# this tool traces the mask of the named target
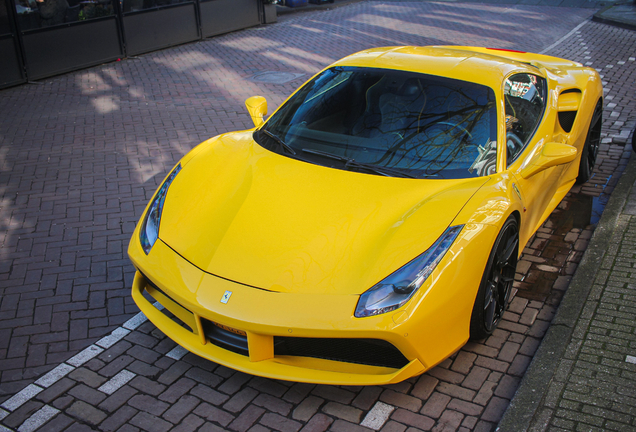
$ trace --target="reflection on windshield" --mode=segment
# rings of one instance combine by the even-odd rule
[[[495,172],[496,158],[496,113],[494,93],[490,88],[467,82],[409,72],[367,68],[335,67],[322,73],[296,93],[280,110],[271,117],[264,127],[295,150],[314,150],[312,161],[332,166],[335,159],[347,160],[403,172],[411,176],[431,178],[462,178],[488,175]],[[259,143],[282,154],[279,145],[271,144],[265,134],[256,134]],[[344,163],[339,169],[355,168],[356,164]],[[328,162],[321,156],[321,152],[333,155]]]

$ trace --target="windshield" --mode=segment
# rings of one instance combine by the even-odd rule
[[[468,82],[410,72],[369,68],[347,67],[333,67],[323,72],[304,86],[255,133],[256,142],[271,150],[289,156],[340,169],[354,170],[380,175],[441,179],[451,179],[483,176],[495,173],[496,159],[496,113],[494,92],[488,87]]]

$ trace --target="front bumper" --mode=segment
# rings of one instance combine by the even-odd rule
[[[181,346],[202,357],[240,371],[270,378],[323,384],[370,385],[395,383],[428,370],[457,350],[467,341],[470,315],[477,290],[465,290],[465,280],[480,281],[483,266],[462,267],[462,273],[456,270],[463,264],[457,259],[444,260],[417,294],[403,307],[394,312],[365,318],[355,318],[353,314],[359,295],[280,293],[243,285],[205,273],[180,256],[159,239],[147,257],[136,240],[137,230],[130,244],[129,255],[137,270],[132,289],[133,298],[144,314],[162,331]],[[405,361],[398,367],[376,366],[373,361],[335,361],[324,356],[278,354],[275,344],[286,338],[302,338],[308,340],[378,341],[394,348]],[[235,333],[240,333],[246,341],[246,350],[236,350],[210,338],[210,323]],[[460,251],[470,250],[475,243],[459,239],[455,242]],[[169,313],[159,310],[144,295],[144,291],[159,302]],[[226,303],[221,301],[228,291],[231,295]],[[438,285],[446,290],[434,289]]]

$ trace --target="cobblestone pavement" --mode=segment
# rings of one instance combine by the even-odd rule
[[[564,356],[558,364],[554,378],[547,388],[547,396],[533,424],[538,428],[552,432],[587,430],[601,430],[624,431],[636,429],[636,297],[636,273],[634,269],[636,261],[636,190],[632,176],[632,189],[622,213],[618,218],[610,243],[595,276],[593,285],[574,328]],[[632,160],[629,168],[636,171],[636,160]]]
[[[1,430],[117,430],[283,431],[364,430],[359,424],[383,403],[390,416],[382,431],[451,430],[492,430],[506,408],[545,331],[591,235],[597,214],[628,158],[624,145],[636,120],[633,93],[635,33],[586,21],[592,10],[527,6],[365,1],[327,12],[307,13],[278,24],[248,30],[70,74],[0,92],[0,410]],[[358,387],[311,385],[263,379],[239,373],[184,352],[139,315],[129,295],[134,270],[124,254],[134,225],[162,177],[185,152],[204,139],[225,131],[251,127],[243,102],[249,96],[262,93],[275,107],[307,77],[337,58],[367,47],[402,44],[468,44],[547,52],[591,64],[602,72],[606,90],[605,133],[595,174],[589,183],[572,191],[529,244],[518,267],[516,295],[498,331],[486,341],[466,345],[460,352],[424,375],[393,386]],[[249,79],[264,71],[289,71],[303,76],[283,84],[262,84]]]

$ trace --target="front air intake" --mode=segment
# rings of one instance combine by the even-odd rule
[[[275,356],[296,356],[307,357],[366,365],[400,369],[410,363],[399,350],[389,342],[378,339],[352,339],[322,338],[281,337],[274,336],[274,348]]]

